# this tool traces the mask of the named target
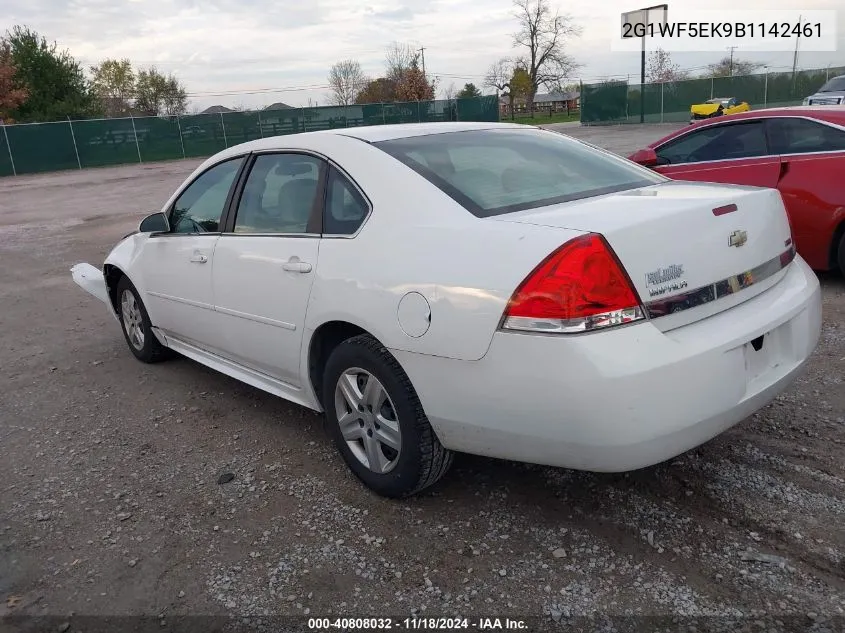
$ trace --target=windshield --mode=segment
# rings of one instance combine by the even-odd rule
[[[841,76],[839,77],[835,77],[826,82],[819,90],[820,93],[825,92],[832,92],[845,91],[845,76]]]
[[[373,144],[410,167],[478,217],[485,217],[647,186],[666,181],[664,177],[635,164],[560,134],[536,129],[516,130],[515,129],[463,131],[404,138],[379,142]]]

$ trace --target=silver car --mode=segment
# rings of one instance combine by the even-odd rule
[[[841,75],[829,79],[816,93],[804,99],[803,105],[836,105],[845,104],[845,75]]]

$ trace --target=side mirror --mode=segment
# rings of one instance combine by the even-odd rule
[[[659,160],[654,149],[650,148],[646,148],[639,150],[630,156],[630,160],[646,167],[652,167],[658,165]]]
[[[159,212],[146,217],[140,222],[138,230],[142,233],[146,233],[169,232],[170,228],[168,219],[166,214]]]

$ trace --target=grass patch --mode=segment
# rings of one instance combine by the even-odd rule
[[[534,117],[524,115],[518,116],[513,120],[504,117],[500,120],[503,122],[512,122],[531,125],[544,125],[552,123],[557,123],[578,122],[580,119],[580,112],[575,112],[568,114],[564,112],[560,113],[555,113],[551,116],[544,113],[535,113]]]

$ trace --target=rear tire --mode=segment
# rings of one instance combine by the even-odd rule
[[[379,495],[391,498],[408,497],[434,484],[447,472],[453,461],[453,453],[442,446],[432,429],[410,380],[396,360],[383,345],[369,335],[364,334],[348,339],[337,346],[328,359],[324,372],[322,397],[328,429],[349,468],[367,486]]]
[[[166,358],[169,350],[160,343],[153,332],[149,316],[137,290],[127,276],[123,276],[120,280],[117,287],[117,310],[125,340],[134,356],[139,360],[146,363],[158,362]]]

